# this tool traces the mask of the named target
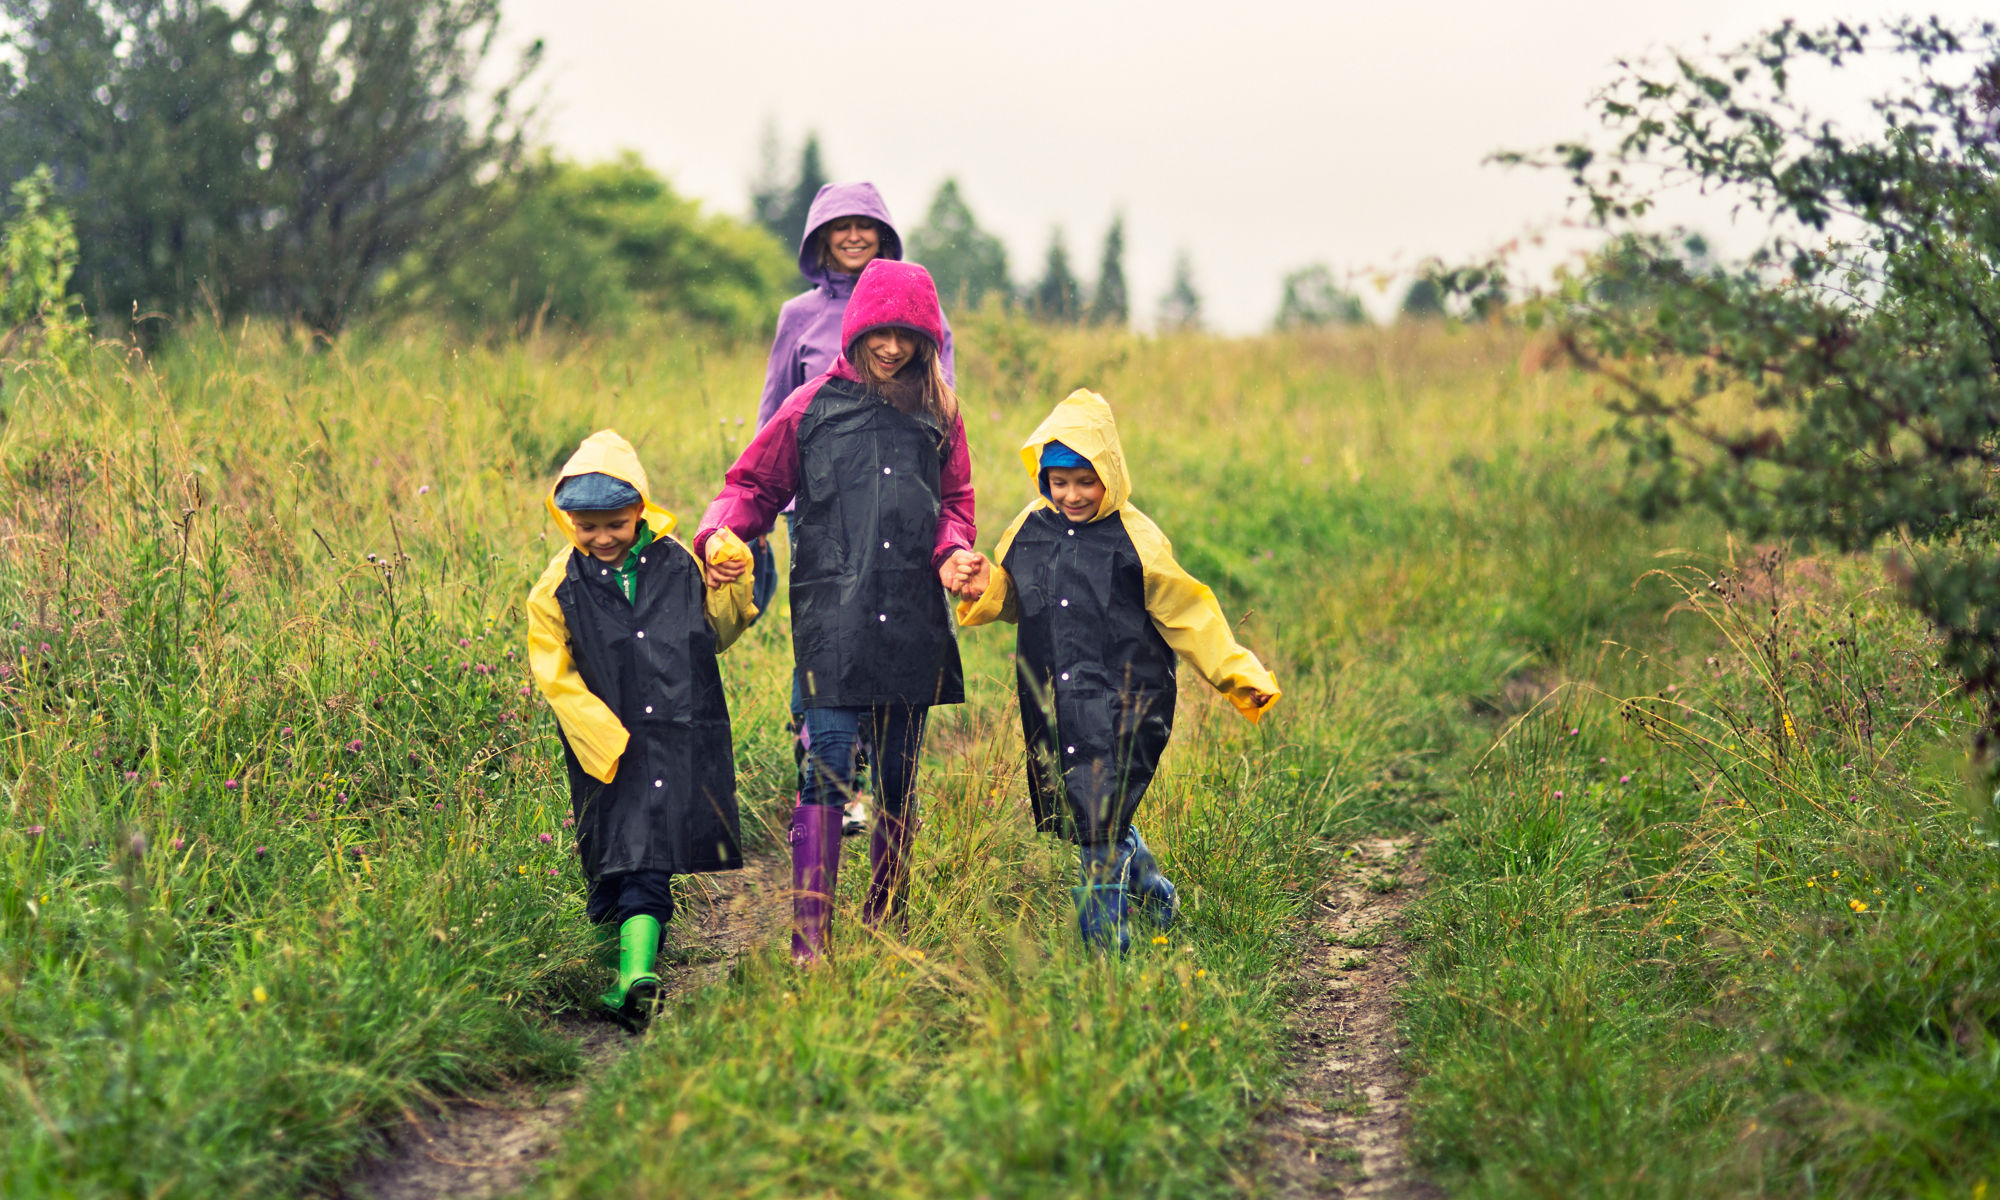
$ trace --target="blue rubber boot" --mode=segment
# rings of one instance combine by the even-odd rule
[[[1128,856],[1130,864],[1128,880],[1130,906],[1140,915],[1149,918],[1162,933],[1171,929],[1178,917],[1178,896],[1174,884],[1160,871],[1155,857],[1134,824],[1118,844],[1118,849]]]
[[[1086,948],[1094,952],[1107,952],[1114,946],[1121,955],[1129,951],[1130,939],[1127,915],[1130,859],[1119,845],[1080,847],[1082,885],[1073,890],[1078,915],[1079,931]]]

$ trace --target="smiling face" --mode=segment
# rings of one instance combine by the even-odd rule
[[[623,509],[607,511],[576,511],[569,514],[578,544],[599,561],[614,564],[622,560],[637,539],[642,506],[636,504]]]
[[[836,219],[824,226],[822,234],[827,265],[838,272],[856,275],[880,253],[881,238],[878,223],[867,217],[850,216]]]
[[[1061,468],[1053,467],[1046,470],[1049,497],[1057,509],[1071,522],[1088,522],[1097,516],[1106,490],[1103,483],[1094,470],[1088,467]]]
[[[892,378],[914,358],[918,348],[919,336],[910,331],[891,327],[873,331],[864,335],[861,341],[859,366],[879,382]]]

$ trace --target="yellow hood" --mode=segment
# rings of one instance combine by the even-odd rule
[[[554,498],[555,488],[564,478],[591,473],[602,473],[627,483],[639,492],[643,501],[643,517],[656,538],[667,538],[677,525],[677,518],[652,502],[647,476],[632,445],[614,430],[604,429],[590,435],[564,465],[555,484],[551,485],[545,504],[554,522],[572,546],[582,549],[577,542],[574,525],[568,514],[557,507]]]
[[[1021,458],[1039,493],[1040,487],[1040,455],[1050,441],[1058,441],[1089,460],[1106,490],[1095,519],[1102,519],[1124,506],[1131,496],[1131,482],[1111,409],[1103,397],[1087,389],[1078,389],[1061,401],[1021,447]],[[1045,496],[1040,503],[1052,508]]]

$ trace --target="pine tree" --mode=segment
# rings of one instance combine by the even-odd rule
[[[799,252],[811,206],[819,191],[829,180],[823,165],[817,133],[809,133],[801,151],[799,171],[782,218],[784,226],[778,233],[795,256]]]
[[[1042,280],[1036,285],[1033,296],[1033,306],[1036,315],[1046,321],[1076,323],[1083,315],[1083,300],[1080,284],[1070,267],[1063,235],[1059,227],[1053,231]]]
[[[1191,260],[1187,251],[1183,250],[1177,256],[1172,283],[1160,302],[1159,325],[1164,332],[1193,331],[1202,327],[1202,301],[1194,284]]]
[[[980,229],[955,180],[947,178],[939,188],[923,224],[910,236],[909,256],[929,269],[937,285],[940,297],[948,307],[979,308],[987,295],[996,295],[1011,303],[1012,289],[1004,244],[995,236]]]
[[[775,122],[767,121],[760,142],[758,174],[751,184],[751,218],[786,244],[799,232],[783,228],[791,192],[784,179],[780,162],[782,151]]]
[[[1122,264],[1124,245],[1123,217],[1120,213],[1114,219],[1106,235],[1098,282],[1090,308],[1089,319],[1093,325],[1125,325],[1130,317],[1126,282]]]

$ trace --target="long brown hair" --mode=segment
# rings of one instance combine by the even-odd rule
[[[959,405],[953,388],[946,378],[936,344],[926,335],[910,330],[903,330],[914,337],[917,346],[910,360],[889,379],[877,378],[874,360],[863,351],[864,333],[848,345],[845,354],[848,362],[869,386],[900,411],[928,417],[948,435],[959,414]]]

